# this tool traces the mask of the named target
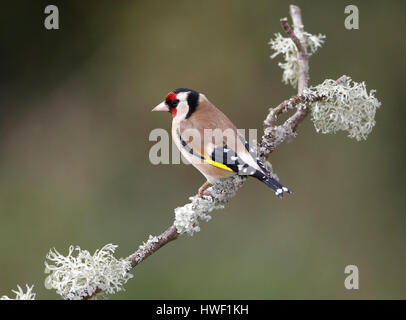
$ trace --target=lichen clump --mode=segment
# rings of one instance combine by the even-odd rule
[[[155,245],[159,242],[159,238],[157,236],[149,235],[149,239],[141,245],[139,246],[139,250],[138,250],[132,255],[131,259],[134,259],[137,264],[144,260],[147,253],[152,251]]]
[[[18,285],[17,284],[18,291],[14,290],[11,291],[16,294],[16,297],[14,299],[7,296],[2,296],[0,299],[1,300],[35,300],[36,294],[32,292],[34,286],[32,285],[31,287],[26,284],[26,290],[28,291],[24,292],[23,289]]]
[[[64,256],[54,249],[51,249],[47,255],[45,272],[49,274],[45,281],[45,285],[47,289],[55,289],[57,293],[65,299],[72,300],[79,300],[85,297],[93,296],[97,290],[107,294],[112,294],[117,292],[123,290],[123,286],[133,275],[127,272],[131,269],[130,261],[123,259],[116,259],[113,254],[118,246],[111,244],[107,244],[102,249],[98,250],[92,255],[87,250],[83,250],[78,246],[70,246],[68,255]]]
[[[312,120],[314,124],[316,131],[324,134],[331,133],[335,133],[340,130],[347,131],[350,138],[354,138],[358,141],[365,140],[375,125],[375,116],[377,108],[379,108],[381,104],[375,96],[375,90],[372,90],[368,93],[364,82],[359,83],[349,80],[343,83],[337,84],[337,81],[327,79],[322,84],[305,90],[304,94],[309,94],[316,93],[324,98],[320,101],[314,102],[311,107]]]
[[[279,62],[278,65],[283,71],[282,79],[283,83],[292,85],[293,87],[297,87],[298,77],[298,70],[297,49],[295,44],[290,37],[284,37],[279,33],[275,33],[274,38],[270,40],[269,44],[274,52],[270,57],[273,59],[279,55],[283,55],[284,62]],[[305,43],[309,55],[314,54],[323,44],[325,40],[326,36],[321,34],[315,35],[305,32],[304,31]]]
[[[175,219],[174,224],[177,230],[177,232],[181,234],[186,233],[192,236],[196,232],[200,232],[199,220],[208,221],[212,218],[209,213],[215,210],[224,208],[223,204],[228,201],[228,199],[234,196],[245,179],[244,177],[238,176],[234,176],[227,179],[221,180],[208,189],[210,196],[204,196],[200,198],[196,195],[188,199],[192,201],[191,202],[181,207],[175,208]]]

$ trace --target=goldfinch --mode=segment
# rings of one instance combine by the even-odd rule
[[[172,114],[172,138],[184,157],[190,162],[204,175],[207,180],[199,189],[198,193],[201,198],[208,185],[212,184],[221,179],[227,178],[233,175],[251,176],[261,181],[274,192],[277,196],[282,197],[284,192],[291,193],[289,189],[285,187],[272,177],[243,136],[237,130],[236,126],[217,108],[207,99],[205,95],[193,90],[185,88],[178,88],[167,95],[164,101],[155,107],[152,111],[166,111]]]

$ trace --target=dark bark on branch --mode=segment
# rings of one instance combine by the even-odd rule
[[[166,244],[176,239],[179,235],[174,225],[171,225],[167,230],[157,237],[158,241],[154,243],[153,242],[148,250],[146,250],[138,249],[137,251],[127,258],[131,263],[131,267],[133,268],[143,261],[149,256],[155,252]]]

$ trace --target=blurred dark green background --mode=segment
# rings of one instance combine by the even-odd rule
[[[173,222],[173,208],[184,204],[204,180],[198,171],[187,165],[151,165],[147,155],[153,143],[147,140],[153,128],[170,128],[170,115],[151,114],[150,110],[172,89],[185,86],[203,92],[241,128],[260,128],[268,108],[295,94],[293,89],[281,83],[281,72],[276,61],[271,61],[268,42],[273,33],[282,31],[278,19],[288,15],[288,1],[74,1],[56,2],[60,12],[60,31],[48,31],[43,28],[45,1],[9,1],[1,2],[0,60],[0,295],[7,294],[18,284],[34,284],[38,299],[59,299],[58,295],[44,288],[43,260],[52,246],[65,254],[70,243],[92,251],[110,242],[119,245],[117,256],[126,256],[151,234],[157,235]],[[164,248],[137,267],[124,292],[111,297],[115,299],[203,299],[207,298],[252,299],[338,299],[406,298],[406,220],[404,206],[405,153],[403,124],[405,115],[405,1],[295,1],[301,6],[306,31],[327,34],[326,45],[311,58],[311,85],[347,74],[357,81],[366,81],[368,89],[376,89],[383,106],[376,115],[377,124],[367,142],[358,142],[346,138],[346,134],[318,135],[309,119],[301,126],[298,138],[280,147],[271,159],[277,174],[296,193],[280,201],[256,181],[251,179],[223,211],[215,212],[211,222],[202,224],[202,231],[192,238],[185,236]],[[344,267],[350,264],[358,265],[360,273],[360,290],[351,292],[344,288]],[[360,30],[344,29],[344,7],[356,3],[360,12]]]

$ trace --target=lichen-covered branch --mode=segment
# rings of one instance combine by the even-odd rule
[[[264,122],[264,134],[258,144],[257,152],[273,176],[278,179],[272,171],[272,167],[266,158],[277,146],[288,138],[296,136],[298,126],[311,111],[316,131],[324,133],[334,133],[339,130],[347,130],[351,138],[364,139],[371,131],[375,123],[375,112],[381,103],[375,98],[373,90],[368,93],[364,83],[351,82],[349,77],[343,76],[337,80],[326,79],[322,84],[308,88],[309,70],[309,58],[323,43],[325,36],[320,34],[316,36],[304,31],[300,8],[291,4],[290,10],[293,26],[293,31],[286,18],[281,19],[282,28],[289,37],[285,38],[279,34],[269,43],[275,52],[271,58],[281,54],[286,62],[278,64],[283,70],[283,81],[298,87],[297,94],[269,111]],[[46,263],[47,271],[50,272],[48,284],[65,298],[72,299],[91,299],[101,292],[113,293],[121,290],[121,286],[130,278],[129,271],[168,243],[176,239],[182,234],[192,235],[200,230],[199,222],[211,220],[210,214],[213,210],[220,209],[234,196],[244,183],[245,177],[237,176],[218,182],[208,189],[209,193],[201,198],[196,195],[189,198],[190,202],[183,206],[175,209],[175,222],[159,236],[152,236],[132,254],[124,259],[115,259],[113,255],[115,246],[109,245],[91,255],[85,250],[71,248],[67,257],[62,256],[55,250],[50,252],[47,258],[53,263]],[[291,110],[293,114],[281,125],[277,125],[278,115]],[[73,251],[78,252],[75,257]]]
[[[179,234],[186,233],[193,235],[194,232],[199,231],[198,219],[209,220],[211,217],[207,214],[215,209],[222,208],[224,203],[235,194],[246,179],[236,176],[214,185],[209,190],[211,195],[200,198],[196,196],[191,198],[191,203],[175,209],[175,223],[157,237],[150,236],[148,241],[144,244],[134,253],[127,258],[131,262],[131,266],[134,267],[143,261],[149,256],[168,243],[178,238]],[[300,95],[307,86],[308,76],[308,56],[305,44],[301,15],[299,7],[294,6],[290,6],[290,12],[295,30],[295,34],[290,28],[285,18],[281,20],[283,28],[296,44],[298,53],[298,64],[299,68],[298,81],[298,96],[292,98],[284,102],[268,115],[265,121],[265,125],[273,124],[272,119],[279,113],[300,103],[304,103],[321,98],[316,96],[312,99],[309,95]],[[300,121],[302,121],[309,111],[297,110],[295,114],[287,120],[286,124],[290,126],[292,132],[295,130]],[[264,137],[260,143],[261,148],[266,145],[269,151],[278,145],[270,145],[265,142],[268,136],[264,135]],[[265,152],[260,154],[265,155]]]
[[[300,8],[290,4],[290,14],[293,22],[294,30],[291,29],[287,17],[280,20],[282,27],[286,33],[292,40],[296,47],[296,58],[298,71],[297,75],[298,91],[298,95],[290,99],[283,102],[278,106],[270,111],[264,122],[264,133],[260,145],[260,156],[264,157],[275,150],[276,147],[288,137],[296,135],[296,129],[298,125],[308,114],[310,108],[297,108],[297,111],[281,126],[276,126],[277,116],[281,113],[293,108],[299,104],[303,104],[307,102],[313,102],[322,98],[317,95],[303,95],[303,90],[307,88],[309,76],[309,56],[306,47],[306,37],[303,25]],[[295,62],[294,58],[291,59]]]
[[[296,127],[305,117],[312,108],[310,107],[315,103],[325,101],[334,97],[340,96],[339,92],[339,88],[347,88],[341,93],[341,97],[346,97],[347,99],[351,97],[351,92],[348,88],[348,84],[352,78],[344,75],[336,80],[328,80],[331,87],[326,90],[324,83],[323,84],[310,89],[304,89],[301,94],[284,101],[276,107],[269,110],[269,113],[264,122],[264,134],[260,143],[259,153],[262,158],[272,152],[275,148],[287,138],[296,135]],[[276,123],[279,115],[290,110],[294,110],[297,109],[294,115],[289,118],[283,125],[277,126]],[[342,105],[337,100],[332,103],[337,106]],[[357,92],[354,96],[360,96]],[[351,105],[354,105],[353,100]],[[372,102],[371,98],[369,102]],[[375,113],[373,113],[374,118]]]
[[[166,244],[176,239],[179,235],[175,226],[176,225],[172,225],[160,235],[155,237],[151,236],[147,241],[147,242],[140,246],[139,249],[127,258],[130,261],[132,269],[133,268],[143,261],[148,257],[159,249]]]
[[[290,13],[293,23],[294,30],[293,33],[288,23],[286,18],[281,20],[282,27],[284,28],[285,32],[289,35],[296,45],[297,50],[298,72],[298,95],[302,94],[304,89],[308,87],[309,71],[309,56],[307,52],[306,45],[306,41],[300,8],[294,5],[290,5]],[[308,108],[297,109],[296,113],[287,120],[286,125],[294,132],[299,124],[307,115],[310,109]]]
[[[286,18],[281,19],[282,28],[295,44],[295,48],[284,49],[285,42],[280,46],[283,52],[288,54],[294,51],[296,58],[290,54],[289,63],[283,67],[286,73],[293,76],[298,85],[298,94],[282,103],[275,108],[271,109],[264,122],[264,134],[259,144],[259,156],[270,166],[265,157],[288,137],[295,136],[297,127],[310,111],[309,105],[322,100],[326,97],[325,93],[319,94],[317,90],[307,90],[309,75],[309,55],[306,47],[310,46],[312,54],[321,46],[324,36],[313,36],[304,31],[300,8],[296,6],[290,5],[290,13],[293,23],[293,31]],[[168,243],[178,238],[180,234],[186,233],[192,235],[199,230],[199,220],[207,221],[212,217],[208,214],[215,209],[223,208],[224,204],[233,196],[244,183],[245,178],[236,176],[211,186],[209,190],[211,195],[200,198],[196,195],[190,198],[191,202],[182,207],[175,208],[175,223],[158,236],[150,236],[147,242],[140,246],[137,251],[127,258],[133,268]],[[276,121],[279,115],[291,109],[296,110],[292,116],[286,120],[284,124],[277,126]],[[334,85],[341,85],[347,81],[345,76],[336,81]],[[297,72],[288,70],[293,64],[293,70],[297,64]],[[274,47],[278,48],[278,42],[271,43]]]

